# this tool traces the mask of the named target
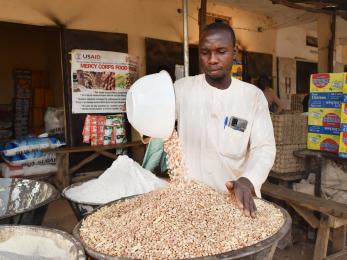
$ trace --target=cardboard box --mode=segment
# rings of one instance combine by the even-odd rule
[[[324,134],[312,133],[308,133],[307,146],[308,149],[315,150],[325,151],[337,153],[339,152],[339,149],[340,135],[332,135]]]
[[[311,94],[310,92],[309,103],[309,107],[316,108],[334,108],[339,109],[341,106],[342,101],[343,97],[343,93],[341,92],[312,92]]]
[[[340,134],[339,151],[339,157],[346,158],[347,158],[347,132],[341,132]]]
[[[341,130],[340,129],[340,128],[333,127],[319,126],[313,125],[309,125],[308,128],[308,132],[312,133],[325,134],[331,135],[329,134],[335,135],[339,135]]]
[[[340,119],[341,113],[341,109],[339,108],[309,108],[308,117],[308,125],[320,126],[338,128],[340,127],[341,117]]]
[[[310,84],[310,93],[313,92],[342,92],[344,79],[344,73],[319,73],[317,74],[313,74],[311,75]]]

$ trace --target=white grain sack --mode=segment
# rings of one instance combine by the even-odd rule
[[[165,187],[167,183],[157,177],[149,171],[144,169],[136,162],[127,156],[123,156],[119,156],[105,172],[96,179],[86,182],[81,185],[66,190],[65,195],[70,199],[77,202],[89,204],[90,203],[102,204],[125,197],[141,194]]]

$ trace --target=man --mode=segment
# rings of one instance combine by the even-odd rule
[[[178,80],[175,84],[176,103],[178,124],[178,131],[182,145],[189,176],[219,190],[227,189],[236,196],[237,203],[247,216],[255,217],[256,208],[253,198],[253,193],[260,197],[260,187],[266,179],[274,161],[276,151],[272,123],[269,113],[267,100],[261,90],[252,85],[230,77],[234,54],[235,35],[231,27],[223,23],[214,23],[209,25],[203,31],[199,43],[199,54],[200,64],[203,74]]]
[[[277,113],[281,113],[284,109],[285,108],[283,103],[280,99],[275,93],[271,87],[271,80],[265,75],[261,75],[263,76],[260,76],[257,82],[257,87],[262,90],[268,102],[268,104],[270,112]]]

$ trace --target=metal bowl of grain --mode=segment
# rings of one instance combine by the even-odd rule
[[[291,223],[292,223],[291,218],[287,211],[275,204],[266,201],[267,204],[271,204],[282,213],[283,217],[283,223],[276,233],[269,237],[263,240],[249,246],[244,247],[239,249],[221,253],[217,254],[204,256],[200,257],[186,258],[189,259],[206,259],[210,260],[217,259],[240,259],[244,260],[259,259],[272,259],[274,253],[278,245],[282,241],[286,240],[290,237]],[[97,251],[86,244],[81,237],[80,231],[83,220],[76,225],[73,231],[73,235],[81,242],[85,249],[88,254],[92,257],[98,259],[109,259],[115,260],[130,259],[128,258],[120,257],[104,254]],[[119,200],[112,202],[100,207],[92,212],[89,216],[91,215],[98,210],[102,210],[117,203],[119,203],[129,198],[124,198]],[[88,216],[85,216],[84,220],[88,217]],[[261,200],[261,201],[265,202],[265,200]],[[205,241],[201,241],[202,244]]]

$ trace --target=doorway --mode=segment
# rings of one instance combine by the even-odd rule
[[[318,72],[318,64],[313,62],[296,61],[296,94],[308,94],[310,90],[310,78],[311,74],[314,74]]]

